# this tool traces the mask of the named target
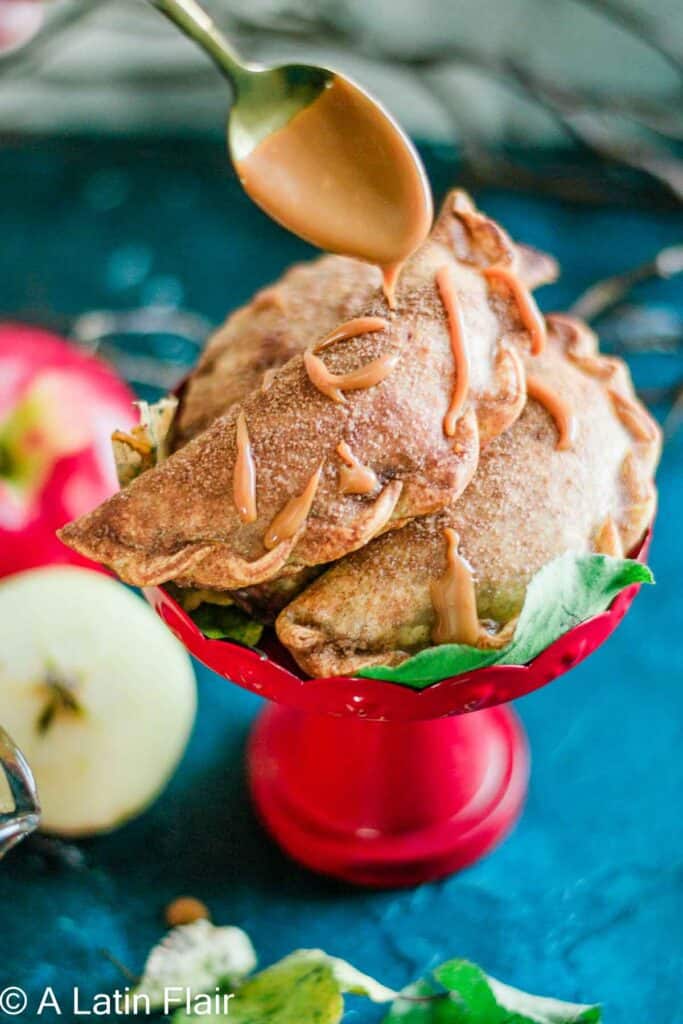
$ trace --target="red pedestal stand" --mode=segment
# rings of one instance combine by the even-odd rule
[[[439,682],[421,690],[379,680],[345,677],[321,679],[301,678],[286,651],[274,643],[267,654],[226,641],[207,639],[172,598],[162,588],[148,588],[145,596],[189,651],[218,674],[273,701],[258,719],[249,748],[249,774],[254,803],[267,828],[290,855],[311,869],[360,884],[379,886],[413,885],[459,870],[488,852],[513,827],[523,803],[529,771],[525,736],[514,713],[502,705],[549,682],[583,660],[611,634],[623,617],[639,588],[635,585],[622,592],[607,611],[573,628],[526,666],[491,666]],[[649,536],[634,556],[645,559]]]
[[[294,859],[317,871],[360,884],[376,886],[409,886],[461,869],[489,851],[507,833],[517,819],[526,792],[528,761],[525,738],[515,713],[503,707],[464,716],[423,722],[377,723],[312,715],[272,703],[259,718],[251,740],[249,755],[250,782],[254,802],[267,828]]]

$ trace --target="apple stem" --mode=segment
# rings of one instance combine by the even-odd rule
[[[446,1000],[447,999],[452,1000],[454,995],[452,992],[444,991],[421,996],[404,993],[399,993],[399,999],[410,1003],[423,1004]]]

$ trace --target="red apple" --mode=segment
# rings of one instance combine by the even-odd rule
[[[56,538],[55,531],[66,522],[92,509],[118,488],[109,437],[114,429],[130,427],[135,421],[134,395],[106,364],[42,329],[27,325],[0,322],[0,576],[36,566],[54,563],[92,564],[68,549]]]
[[[44,20],[44,4],[37,0],[0,0],[0,52],[12,50],[29,41],[40,29]]]

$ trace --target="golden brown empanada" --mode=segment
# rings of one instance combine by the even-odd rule
[[[378,293],[381,287],[381,272],[377,267],[342,256],[328,255],[291,267],[279,281],[260,290],[249,303],[234,312],[209,340],[196,367],[186,382],[174,431],[174,448],[181,447],[259,386],[267,387],[272,378],[272,372],[321,338],[339,324],[349,319]]]
[[[430,239],[406,266],[399,286],[397,310],[391,312],[378,291],[368,300],[366,276],[344,292],[343,303],[369,327],[360,334],[348,330],[341,340],[318,338],[319,350],[293,356],[274,376],[267,389],[257,389],[161,465],[148,471],[95,511],[63,529],[61,538],[75,549],[112,567],[125,581],[143,585],[176,579],[200,588],[239,589],[334,560],[365,545],[372,537],[452,504],[472,477],[478,458],[480,436],[487,441],[504,431],[518,416],[525,398],[524,371],[518,352],[543,348],[544,324],[519,273],[538,265],[539,257],[518,251],[504,232],[476,210],[463,192],[449,195]],[[350,460],[373,474],[377,486],[359,492],[344,485]],[[182,431],[195,414],[189,410]]]
[[[395,665],[433,642],[460,642],[498,647],[510,639],[530,578],[544,564],[568,550],[584,554],[595,550],[621,557],[637,544],[654,515],[655,493],[652,478],[660,448],[660,430],[634,396],[628,372],[622,361],[598,355],[594,334],[576,320],[560,315],[549,318],[550,338],[546,353],[526,360],[530,398],[519,420],[483,450],[477,473],[464,494],[448,509],[434,516],[414,520],[398,532],[387,534],[334,565],[283,610],[277,621],[277,634],[305,671],[313,675],[349,674],[372,665]],[[465,578],[448,580],[445,632],[439,589],[446,575],[448,544],[457,544],[458,570],[465,570]]]

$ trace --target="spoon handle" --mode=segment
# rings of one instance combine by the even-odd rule
[[[234,48],[209,15],[196,0],[149,0],[149,2],[173,22],[189,37],[199,44],[211,58],[223,74],[228,77],[235,89],[244,78],[249,75],[249,71]]]

